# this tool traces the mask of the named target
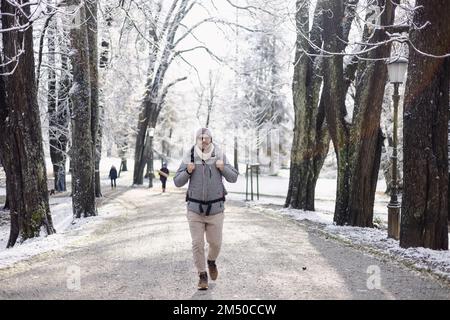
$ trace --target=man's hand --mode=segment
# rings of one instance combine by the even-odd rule
[[[216,167],[221,171],[225,170],[224,169],[224,164],[223,160],[217,160],[216,163]]]
[[[187,170],[190,175],[195,169],[195,164],[191,162],[191,164],[190,162],[187,166]]]

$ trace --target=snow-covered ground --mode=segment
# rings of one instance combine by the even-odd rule
[[[49,197],[50,206],[53,223],[56,230],[56,234],[48,236],[43,236],[28,240],[20,244],[18,243],[12,248],[6,249],[10,231],[9,218],[0,219],[0,268],[5,267],[17,262],[41,253],[60,248],[75,240],[79,235],[82,230],[84,234],[94,231],[96,226],[104,220],[121,214],[124,209],[124,204],[108,202],[98,208],[98,215],[94,217],[79,219],[74,219],[72,212],[72,201],[70,196],[71,182],[71,175],[66,175],[66,182],[67,191]],[[110,190],[109,170],[113,164],[119,170],[121,162],[121,158],[109,157],[103,157],[100,163],[100,171],[102,190]],[[120,176],[117,180],[117,186],[128,187],[132,186],[133,178],[133,159],[128,159],[127,163],[128,171],[122,172]],[[49,179],[49,188],[52,188],[53,182],[53,169],[50,157],[46,159],[47,174]],[[4,177],[0,177],[0,196],[5,195]],[[136,187],[136,189],[141,189],[143,193],[149,194],[149,190],[146,186],[149,180],[145,179],[143,187]],[[154,182],[155,188],[151,191],[158,193],[159,180],[155,178]],[[173,163],[169,162],[169,169],[176,170],[177,163]],[[155,160],[155,169],[159,169],[159,162]],[[2,198],[0,198],[0,208],[3,208]],[[0,210],[0,215],[4,213]]]
[[[43,236],[36,238],[27,240],[21,244],[16,244],[13,248],[7,249],[5,247],[8,239],[9,231],[9,227],[0,229],[0,269],[9,266],[17,262],[48,251],[60,249],[81,237],[81,232],[85,235],[95,231],[96,226],[104,220],[121,214],[123,207],[116,203],[109,203],[99,208],[98,216],[74,220],[72,218],[72,213],[71,202],[67,202],[67,206],[61,203],[55,204],[52,208],[52,215],[57,233],[49,236]],[[60,202],[64,202],[63,197]]]
[[[389,198],[384,192],[386,186],[383,180],[378,181],[374,212],[376,224],[380,228],[365,228],[341,227],[333,225],[333,216],[336,187],[336,180],[330,177],[329,172],[324,172],[317,182],[316,195],[316,212],[311,212],[282,208],[287,192],[289,171],[281,170],[278,176],[259,176],[259,183],[260,200],[256,200],[256,185],[254,201],[246,203],[251,206],[265,211],[271,210],[278,214],[285,215],[297,220],[307,220],[317,225],[323,231],[343,241],[349,242],[357,246],[362,246],[413,265],[417,268],[430,270],[450,280],[450,251],[437,251],[421,248],[414,248],[406,249],[400,248],[397,241],[387,238],[387,205]],[[123,204],[111,202],[100,207],[98,216],[86,219],[73,220],[70,191],[50,197],[50,202],[52,217],[57,233],[50,236],[27,240],[11,249],[5,249],[9,234],[9,223],[0,222],[0,268],[37,254],[62,247],[75,239],[81,230],[88,232],[95,229],[96,224],[109,217],[120,214],[124,208]],[[224,183],[229,193],[226,198],[236,200],[245,200],[246,183],[245,176],[241,174],[236,184]],[[120,158],[102,158],[100,171],[103,190],[110,188],[108,176],[111,165],[120,166]],[[117,181],[118,186],[128,187],[132,185],[133,160],[128,159],[128,172],[122,172]],[[168,167],[172,174],[177,170],[179,164],[178,160],[169,161]],[[47,158],[47,169],[49,176],[52,176],[51,160]],[[150,192],[146,186],[147,179],[141,192]],[[70,190],[70,175],[67,175],[67,185]],[[154,192],[158,191],[158,179],[156,179]],[[155,161],[155,169],[159,168],[159,161]],[[4,194],[4,187],[0,187],[0,195]],[[173,182],[170,178],[169,184]]]
[[[114,203],[106,203],[98,208],[98,216],[94,217],[79,219],[74,219],[72,212],[72,203],[70,195],[70,190],[71,176],[67,174],[66,179],[68,191],[50,196],[49,200],[53,224],[57,232],[56,234],[48,236],[42,236],[34,239],[30,239],[20,244],[18,242],[13,248],[5,249],[9,238],[10,226],[9,221],[0,220],[0,268],[8,266],[19,261],[50,250],[55,250],[64,246],[76,239],[80,231],[90,232],[94,230],[96,225],[100,223],[105,219],[119,215],[124,209],[122,204]],[[110,188],[110,182],[108,176],[111,165],[115,165],[118,169],[120,166],[120,158],[103,158],[100,169],[102,189],[105,190]],[[118,185],[126,186],[130,186],[132,182],[132,171],[121,172],[121,176],[118,180]],[[51,160],[47,157],[46,162],[47,172],[50,179],[53,175]],[[5,189],[3,185],[0,189],[0,195],[5,194]],[[143,187],[143,193],[149,190]],[[4,206],[0,201],[0,208]],[[133,163],[130,159],[131,169]]]

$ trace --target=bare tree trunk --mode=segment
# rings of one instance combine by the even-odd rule
[[[382,61],[371,61],[359,60],[358,68],[355,103],[352,120],[348,118],[345,102],[345,98],[348,88],[348,69],[353,67],[348,65],[344,73],[342,56],[334,55],[324,61],[324,83],[326,119],[337,157],[338,167],[337,189],[334,221],[339,225],[372,226],[373,206],[382,146],[382,136],[379,124],[386,77],[386,68]],[[349,1],[327,1],[324,8],[334,14],[324,16],[324,46],[327,51],[334,52],[342,52],[345,48],[345,42],[341,41],[342,37],[348,32],[350,25],[342,23],[348,15],[342,9],[348,10],[352,7]],[[381,25],[392,25],[394,14],[393,3],[380,0],[376,4],[383,8],[381,16]],[[376,43],[384,41],[386,36],[384,30],[375,29],[371,35],[366,28],[364,36],[365,41]],[[383,58],[388,56],[390,47],[385,45],[378,45],[376,49],[367,54],[369,59]]]
[[[311,46],[310,42],[320,48],[322,44],[322,39],[330,41],[331,35],[337,31],[336,21],[331,25],[327,18],[328,16],[323,9],[328,5],[326,1],[319,0],[317,4],[311,30],[309,31],[309,9],[302,1],[296,2],[300,6],[297,12],[297,28],[302,32],[298,36],[293,85],[295,116],[294,138],[291,153],[291,170],[288,194],[285,205],[308,210],[314,210],[315,187],[322,167],[329,150],[330,136],[326,121],[326,107],[331,108],[328,102],[333,95],[329,92],[332,88],[326,83],[330,83],[330,74],[325,74],[326,84],[322,79],[324,68],[329,67],[330,63],[310,54],[318,54],[317,49]],[[347,39],[354,16],[353,11],[358,1],[352,0],[340,4],[339,11],[344,7],[348,12],[344,24],[339,22],[341,39]],[[338,89],[344,97],[353,78],[356,68],[354,64],[349,64],[344,74],[341,58],[337,57],[341,66],[340,84]],[[309,33],[309,41],[303,37]],[[346,48],[340,41],[341,49]],[[344,14],[344,12],[337,11],[336,14]],[[334,105],[337,102],[332,97]],[[336,126],[335,121],[331,124]]]
[[[173,131],[173,130],[172,126],[169,131],[169,142],[168,144],[166,156],[169,158],[171,157],[172,147],[172,143],[171,143]]]
[[[127,166],[127,159],[123,159],[123,157],[121,161],[122,171],[128,171]]]
[[[210,119],[210,115],[211,109],[209,105],[208,104],[207,113],[207,117],[206,119],[205,128],[208,128],[209,127]]]
[[[347,113],[345,103],[344,79],[343,56],[339,55],[334,55],[324,59],[323,71],[324,77],[324,93],[325,112],[329,130],[336,154],[338,166],[337,183],[337,189],[334,220],[338,225],[342,225],[348,222],[348,199],[350,168],[350,130],[349,125],[346,120]],[[342,52],[346,45],[341,42],[343,35],[343,27],[341,23],[344,17],[344,0],[326,1],[323,8],[333,14],[324,15],[324,28],[323,37],[325,50],[332,52]]]
[[[51,219],[48,197],[47,178],[42,141],[42,135],[37,97],[33,43],[33,29],[31,25],[25,29],[8,31],[2,34],[3,50],[4,56],[11,58],[17,56],[19,50],[23,50],[19,60],[6,66],[2,72],[14,72],[7,76],[0,76],[0,136],[5,138],[0,140],[0,151],[3,155],[2,159],[7,177],[7,188],[10,205],[11,225],[11,231],[7,246],[13,247],[20,235],[20,242],[39,235],[42,227],[48,235],[55,232]],[[1,0],[2,24],[3,29],[15,28],[18,22],[21,26],[29,23],[30,9],[28,1],[21,1],[21,11],[17,10],[17,5],[12,5],[8,0]]]
[[[148,135],[145,142],[144,155],[145,153],[146,170],[144,178],[149,178],[150,171],[151,165],[151,158],[150,160],[151,152],[151,139]]]
[[[384,140],[380,127],[380,120],[387,75],[387,69],[384,60],[359,60],[356,81],[356,92],[350,136],[352,146],[351,163],[349,201],[348,206],[349,220],[345,222],[353,226],[368,227],[373,227],[373,209],[381,155],[381,148]],[[391,1],[379,0],[377,5],[384,9],[380,18],[381,25],[393,25],[395,9]],[[366,28],[364,39],[370,43],[381,43],[389,38],[383,29],[375,29],[370,35]],[[370,59],[377,59],[389,57],[390,51],[390,44],[388,45],[380,45],[364,57]]]
[[[147,137],[146,141],[145,152],[145,156],[147,164],[147,171],[146,176],[148,177],[149,181],[149,188],[153,187],[154,172],[153,165],[153,138],[151,137]]]
[[[101,189],[100,170],[100,163],[102,148],[102,119],[104,119],[104,109],[102,105],[99,105],[99,122],[96,140],[97,140],[95,152],[96,156],[95,157],[95,193],[96,197],[102,197]]]
[[[143,184],[145,164],[146,164],[145,159],[145,139],[147,131],[148,122],[148,117],[146,117],[142,111],[140,115],[139,114],[138,130],[136,138],[135,151],[135,163],[133,179],[133,184],[139,185]]]
[[[98,69],[98,46],[97,42],[98,36],[97,13],[97,0],[88,0],[86,3],[86,8],[87,30],[88,36],[89,58],[90,92],[91,106],[91,128],[92,144],[95,164],[93,174],[94,175],[95,193],[96,197],[101,197],[100,173],[99,169],[101,157],[101,131],[99,117],[100,113],[99,98]]]
[[[95,174],[96,197],[102,196],[100,186],[100,161],[102,149],[103,127],[104,122],[105,106],[105,99],[102,87],[99,91],[99,111],[99,120],[97,141],[96,148],[96,154],[97,156],[95,165],[96,175]],[[105,35],[101,42],[101,50],[99,62],[99,72],[104,71],[108,68],[109,64],[110,45]],[[109,29],[112,24],[111,7],[107,6],[104,9],[104,16],[106,23],[107,32],[109,33]],[[122,163],[119,169],[119,177],[120,175],[120,171],[123,170]],[[104,76],[101,76],[102,84],[104,81]]]
[[[56,122],[59,129],[59,133],[55,142],[55,148],[52,148],[54,155],[55,162],[60,164],[60,168],[63,172],[62,179],[63,191],[66,191],[66,178],[67,147],[69,139],[69,125],[71,117],[71,103],[69,95],[69,91],[72,84],[70,77],[69,61],[67,56],[64,53],[61,57],[61,77],[58,82],[58,97],[56,106],[57,108]]]
[[[133,184],[142,185],[145,165],[145,140],[147,129],[156,126],[157,119],[162,106],[160,96],[164,94],[165,89],[162,89],[165,76],[171,62],[171,54],[175,44],[175,36],[182,20],[193,6],[188,7],[189,1],[185,0],[181,0],[178,8],[176,12],[174,11],[178,1],[174,1],[169,11],[164,24],[162,34],[167,36],[161,53],[160,61],[155,73],[156,61],[160,49],[157,44],[151,44],[150,48],[148,80],[146,86],[146,90],[141,113],[139,114],[138,129],[135,145],[135,161],[133,179]],[[156,34],[156,30],[150,29],[150,35],[157,41],[161,40]]]
[[[317,51],[311,48],[309,40],[320,47],[321,12],[323,1],[319,0],[316,7],[315,14],[311,31],[309,31],[309,8],[303,1],[297,1],[296,24],[299,31],[297,36],[294,75],[292,87],[295,116],[294,136],[292,145],[289,186],[285,206],[299,209],[314,210],[315,186],[317,180],[316,171],[319,172],[329,146],[322,149],[321,144],[317,144],[316,136],[320,135],[317,129],[324,133],[325,139],[329,141],[328,135],[323,130],[323,120],[319,125],[317,117],[319,106],[321,80],[320,71],[321,60],[314,56],[307,55]],[[303,35],[309,35],[310,39],[305,39]]]
[[[57,138],[60,133],[57,126],[56,92],[56,74],[55,70],[56,66],[56,62],[55,55],[56,47],[55,20],[50,20],[47,32],[48,61],[49,68],[48,69],[48,87],[47,100],[49,123],[49,133],[50,155],[53,166],[54,185],[54,189],[59,191],[57,185],[58,175],[60,163],[59,164],[58,153]]]
[[[71,159],[73,172],[72,175],[72,199],[74,216],[78,218],[92,216],[96,215],[95,198],[94,163],[94,140],[92,137],[92,126],[91,122],[92,116],[91,105],[92,101],[91,96],[90,75],[89,48],[88,33],[86,24],[82,24],[77,28],[71,28],[70,33],[71,45],[74,50],[71,57],[73,72],[73,85],[71,91],[71,99],[73,104],[72,127],[72,140]],[[79,8],[80,21],[85,21],[86,17],[86,8],[84,5]],[[79,0],[73,0],[69,3],[76,6],[81,5]]]
[[[448,249],[448,152],[447,143],[449,92],[450,58],[437,59],[422,55],[413,49],[410,49],[409,63],[404,104],[404,148],[404,189],[402,201],[400,247],[424,247],[434,249]],[[438,55],[448,53],[450,48],[450,25],[448,21],[448,12],[450,12],[450,2],[437,0],[418,0],[416,4],[417,8],[414,17],[414,25],[422,26],[428,23],[423,29],[410,29],[410,39],[412,44],[421,51],[428,52]]]
[[[57,31],[56,22],[53,18],[49,23],[47,34],[48,52],[49,50],[49,66],[48,97],[49,133],[50,156],[53,166],[54,184],[54,188],[59,191],[66,191],[65,174],[66,153],[68,138],[68,127],[70,119],[70,114],[68,98],[68,92],[70,84],[67,56],[64,54],[61,55],[61,75],[58,80],[54,69],[57,69],[56,58],[56,42],[57,38],[56,29]],[[58,186],[62,186],[62,190],[59,190]],[[63,173],[57,174],[61,171]]]

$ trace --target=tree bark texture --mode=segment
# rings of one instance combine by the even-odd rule
[[[33,43],[33,27],[29,25],[26,29],[9,31],[2,34],[3,50],[4,57],[13,58],[19,56],[17,60],[3,67],[2,73],[9,74],[0,77],[0,137],[0,153],[2,153],[2,160],[7,177],[7,186],[11,220],[11,231],[7,246],[12,247],[20,236],[20,242],[39,235],[42,228],[48,234],[55,233],[49,208],[47,178],[42,140],[42,135],[37,97]],[[6,29],[27,24],[30,13],[30,7],[27,0],[17,2],[21,5],[20,9],[6,0],[1,0],[2,28]],[[19,49],[24,51],[18,55]]]
[[[403,122],[404,146],[404,186],[402,203],[400,241],[400,247],[424,247],[434,249],[448,249],[448,150],[447,143],[449,92],[450,58],[441,59],[425,56],[411,48],[409,57],[408,76],[405,93]],[[448,12],[450,12],[450,2],[441,0],[418,0],[415,5],[419,6],[414,15],[414,24],[418,26],[428,25],[421,29],[410,29],[410,35],[411,43],[419,50],[437,55],[441,55],[450,52],[450,25],[448,21]]]
[[[73,83],[71,91],[72,109],[73,107],[72,120],[72,143],[71,154],[72,176],[72,200],[74,216],[78,218],[92,216],[96,215],[95,196],[94,165],[94,145],[92,135],[92,123],[90,74],[88,33],[86,24],[82,23],[80,26],[70,28],[70,35],[72,50],[71,58],[73,73]],[[86,21],[86,8],[84,5],[79,7],[80,21]],[[73,0],[70,4],[80,5],[80,0]]]

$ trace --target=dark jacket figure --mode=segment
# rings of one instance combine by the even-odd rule
[[[116,167],[113,165],[110,170],[109,175],[110,180],[111,178],[111,188],[116,187],[117,171]]]
[[[65,190],[65,175],[64,168],[61,166],[60,166],[57,173],[57,178],[56,191],[60,192],[64,192]]]
[[[169,175],[169,171],[166,163],[163,163],[163,165],[161,169],[159,171],[160,180],[162,184],[162,192],[165,192],[166,186],[167,177],[163,174],[162,173],[168,174],[167,175],[167,176]]]

